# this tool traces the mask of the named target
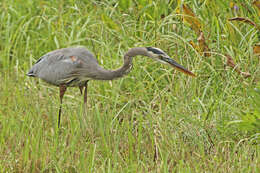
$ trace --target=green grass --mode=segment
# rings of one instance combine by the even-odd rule
[[[259,125],[253,131],[245,127],[241,128],[233,121],[240,120],[243,114],[257,110],[252,101],[260,99],[251,95],[251,91],[258,85],[260,79],[259,56],[253,55],[253,45],[259,41],[259,31],[252,26],[239,22],[230,22],[226,19],[236,16],[247,17],[259,24],[259,19],[256,9],[248,2],[238,1],[239,11],[235,14],[228,1],[185,1],[200,19],[208,46],[213,53],[211,57],[203,57],[190,46],[189,40],[196,42],[196,34],[175,12],[178,2],[161,0],[156,3],[151,1],[113,1],[59,1],[1,0],[0,5],[1,10],[0,17],[0,146],[0,172],[159,172],[260,172],[259,139]],[[122,56],[129,48],[137,46],[154,46],[162,49],[178,62],[194,72],[198,77],[192,78],[176,71],[170,67],[159,64],[146,57],[138,57],[134,59],[134,69],[122,79],[111,81],[93,81],[89,82],[87,116],[83,115],[83,99],[77,88],[69,88],[64,98],[63,111],[60,130],[57,129],[57,117],[59,105],[58,88],[50,86],[39,80],[30,78],[25,75],[28,70],[39,57],[52,50],[75,45],[83,45],[93,52],[102,66],[108,69],[114,69],[123,64]],[[230,54],[241,70],[250,72],[251,77],[245,79],[229,67],[224,68],[226,54]]]

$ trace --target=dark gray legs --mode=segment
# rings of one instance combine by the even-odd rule
[[[62,108],[62,100],[67,88],[67,87],[62,85],[62,86],[59,87],[60,93],[60,106],[59,110],[58,123],[58,128],[60,125],[61,114]]]
[[[60,97],[60,106],[59,110],[58,123],[58,128],[60,125],[61,117],[62,107],[62,103],[63,97],[66,91],[67,87],[65,85],[61,85],[60,87],[59,85]],[[79,86],[79,88],[82,95],[82,92],[85,86],[84,95],[84,100],[85,110],[87,107],[87,94],[88,82],[87,80],[84,86]]]

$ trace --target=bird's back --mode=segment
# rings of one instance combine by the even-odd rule
[[[91,77],[91,74],[87,74],[88,71],[92,71],[91,69],[97,67],[98,63],[96,59],[92,53],[83,47],[69,47],[71,48],[66,48],[55,50],[46,54],[39,59],[33,66],[27,74],[29,76],[38,77],[50,84],[59,86],[63,84],[68,85],[71,83],[71,86],[77,86],[81,84],[76,82],[76,79],[80,82],[84,81],[84,78]],[[84,68],[84,77],[81,72]]]

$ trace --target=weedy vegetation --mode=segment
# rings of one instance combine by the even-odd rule
[[[102,1],[96,0],[83,1],[70,0],[66,1],[0,0],[0,7],[0,121],[0,172],[159,172],[260,172],[259,160],[260,126],[260,72],[259,55],[260,51],[259,40],[259,1],[228,1],[224,0],[214,1],[201,0],[197,1],[189,0],[185,1],[165,0],[154,1],[148,0],[106,0]],[[161,48],[177,61],[196,74],[197,78],[192,78],[173,69],[155,62],[148,58],[138,56],[134,60],[134,67],[130,74],[121,79],[112,81],[90,81],[88,93],[88,114],[84,117],[82,98],[78,88],[69,88],[63,100],[63,115],[60,129],[56,128],[59,103],[58,96],[58,88],[48,85],[37,79],[27,78],[26,72],[39,57],[52,50],[82,44],[95,54],[101,65],[108,69],[115,69],[123,64],[122,54],[130,48],[140,46],[152,46]]]

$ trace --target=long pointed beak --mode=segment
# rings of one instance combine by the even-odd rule
[[[175,61],[172,59],[168,57],[162,57],[161,61],[162,60],[166,62],[178,70],[186,74],[191,76],[195,77],[197,76],[190,71],[186,69],[186,68],[179,64]]]

